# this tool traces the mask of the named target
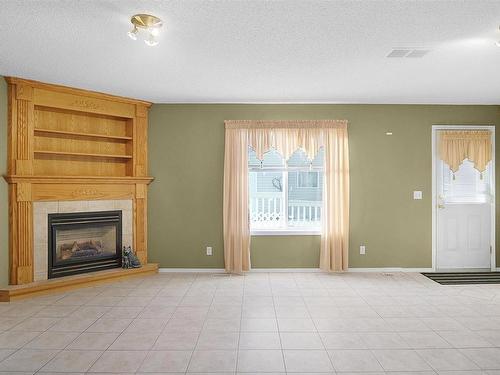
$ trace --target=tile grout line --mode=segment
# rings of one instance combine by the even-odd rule
[[[287,373],[287,368],[285,359],[285,355],[283,347],[283,345],[281,337],[281,330],[276,310],[275,295],[273,286],[271,282],[271,277],[269,273],[266,273],[266,274],[271,292],[271,296],[273,304],[274,318],[276,322],[278,333],[277,331],[280,344],[281,351],[281,355],[283,363],[284,372]]]
[[[316,324],[310,311],[309,305],[307,304],[302,291],[300,291],[303,302],[310,318],[315,328],[315,332],[317,335],[321,343],[329,361],[332,368],[336,374],[337,370],[333,362],[332,358],[331,358],[323,340],[318,329]]]
[[[245,294],[246,282],[247,280],[245,274],[241,277],[243,277],[243,281],[242,294],[240,312],[240,324],[239,328],[237,345],[236,350],[236,360],[235,369],[234,373],[236,374],[238,371],[239,360],[240,354],[241,332],[243,320],[243,311],[245,300]],[[231,278],[234,275],[230,275]]]
[[[198,336],[195,344],[191,352],[191,354],[188,362],[186,367],[186,371],[183,373],[187,374],[189,372],[189,368],[195,352],[199,342],[199,340],[205,326],[206,322],[208,318],[210,307],[212,306],[214,298],[215,298],[215,291],[213,297],[212,295],[212,300],[210,304],[203,320],[203,325],[202,323],[201,329],[198,333]],[[191,284],[187,292],[185,293],[187,294],[192,287],[196,280],[201,277],[200,274],[196,274],[196,276],[194,280]],[[184,299],[186,295],[182,298]]]

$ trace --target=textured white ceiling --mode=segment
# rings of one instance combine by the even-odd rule
[[[463,103],[500,104],[500,49],[493,44],[500,36],[500,1],[485,0],[311,1],[214,1],[42,0],[2,0],[0,7],[0,74],[16,76],[106,92],[158,102],[282,102],[379,103]],[[158,47],[148,47],[141,41],[131,41],[126,34],[130,27],[129,16],[141,12],[149,12],[163,18],[165,25]],[[423,58],[389,59],[385,57],[393,47],[424,47],[433,50]]]

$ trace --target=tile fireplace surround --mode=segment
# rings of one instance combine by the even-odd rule
[[[34,202],[33,207],[33,216],[34,234],[33,238],[34,260],[34,281],[42,281],[48,279],[48,214],[59,213],[82,212],[89,212],[115,210],[122,210],[122,242],[123,246],[133,246],[133,213],[132,209],[133,205],[133,200],[92,200],[90,201],[54,201]]]

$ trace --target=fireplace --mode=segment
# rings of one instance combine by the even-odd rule
[[[48,215],[48,278],[53,278],[108,269],[121,267],[122,257],[122,211],[101,211],[96,212],[57,213]]]

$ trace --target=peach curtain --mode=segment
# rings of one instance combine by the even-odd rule
[[[348,269],[349,214],[349,159],[347,126],[343,126],[335,129],[329,129],[325,134],[325,140],[324,144],[325,154],[325,179],[323,199],[324,210],[322,220],[323,227],[322,232],[320,258],[320,269],[327,271],[344,271]]]
[[[250,238],[248,196],[248,133],[246,129],[230,128],[226,126],[225,133],[224,180],[223,195],[223,226],[224,254],[225,268],[227,272],[236,273],[250,270]]]
[[[250,269],[250,240],[248,210],[248,183],[247,154],[249,145],[256,151],[257,158],[262,159],[265,152],[272,148],[276,149],[286,160],[300,147],[312,161],[321,146],[325,148],[325,176],[323,222],[320,261],[320,268],[326,271],[338,271],[347,270],[348,239],[349,233],[349,171],[347,121],[341,120],[317,120],[277,121],[235,120],[225,122],[226,135],[224,177],[224,242],[225,264],[227,272],[240,272]]]
[[[445,163],[449,165],[452,172],[457,172],[465,158],[474,163],[474,168],[480,172],[484,172],[488,163],[492,160],[492,150],[491,131],[487,130],[477,131],[466,131],[444,131],[440,132],[439,143],[439,149],[440,157]]]

